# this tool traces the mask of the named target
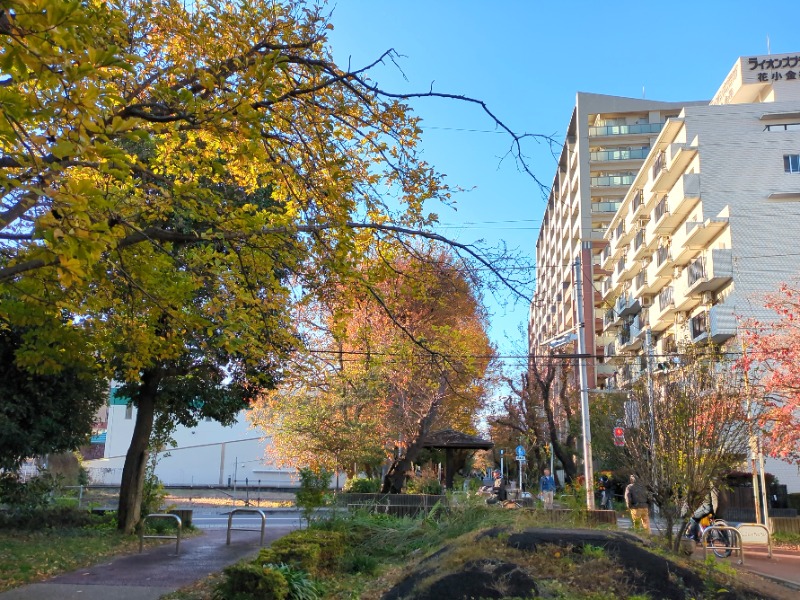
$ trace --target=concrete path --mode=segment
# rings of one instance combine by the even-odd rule
[[[258,532],[233,531],[231,545],[226,545],[226,529],[208,529],[202,535],[181,541],[179,554],[175,555],[175,543],[170,543],[146,549],[143,553],[123,556],[109,562],[66,573],[44,582],[20,587],[0,594],[0,600],[109,600],[156,600],[163,595],[195,582],[241,559],[255,556],[260,548]],[[266,528],[264,546],[291,531],[292,527],[280,528]]]

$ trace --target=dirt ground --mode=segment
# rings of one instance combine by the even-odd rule
[[[722,573],[715,573],[715,581],[696,566],[679,564],[658,553],[648,543],[629,533],[591,530],[530,529],[520,532],[492,529],[473,537],[465,536],[420,562],[381,596],[381,600],[458,600],[474,598],[543,597],[569,597],[569,595],[602,591],[619,598],[638,595],[667,600],[682,600],[691,598],[782,600],[797,599],[797,593],[757,577],[748,575],[736,583]],[[481,548],[484,556],[475,556],[475,548]],[[472,546],[472,553],[464,546]]]

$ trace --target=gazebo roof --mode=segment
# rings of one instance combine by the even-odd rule
[[[430,433],[423,441],[423,447],[427,448],[446,449],[450,448],[457,449],[480,449],[487,450],[494,447],[494,443],[488,440],[451,429],[446,429]]]

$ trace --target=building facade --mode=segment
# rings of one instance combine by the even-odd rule
[[[737,330],[748,318],[771,319],[764,296],[800,274],[800,255],[791,247],[800,227],[800,54],[740,57],[709,105],[687,107],[666,122],[623,199],[607,230],[600,265],[606,274],[601,283],[602,342],[605,346],[603,368],[611,372],[608,387],[625,387],[646,373],[650,354],[658,370],[671,368],[686,344],[714,343],[737,352]],[[766,467],[793,491],[800,490],[797,466],[769,459]]]
[[[604,235],[667,119],[676,116],[687,103],[670,103],[585,93],[578,93],[559,159],[536,246],[537,288],[529,314],[529,351],[534,356],[550,341],[575,328],[577,321],[577,304],[575,296],[575,261],[581,259],[583,320],[586,331],[586,353],[603,357],[602,319],[595,319],[595,306],[600,300],[599,285],[604,275],[600,265],[602,251],[609,244]],[[589,388],[593,388],[611,372],[598,361],[588,361]]]
[[[164,484],[174,486],[198,486],[294,488],[299,485],[296,469],[279,467],[269,456],[269,441],[259,431],[252,428],[247,419],[246,411],[241,411],[232,425],[224,426],[213,420],[203,420],[195,428],[179,427],[172,437],[176,444],[159,453],[155,474]],[[93,484],[119,485],[126,454],[132,438],[135,421],[136,408],[128,403],[127,398],[118,396],[112,387],[106,415],[106,424],[100,457],[83,462]]]

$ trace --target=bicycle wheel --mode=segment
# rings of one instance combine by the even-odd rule
[[[732,546],[730,533],[726,530],[712,529],[709,533],[707,538],[709,547],[711,547],[714,554],[720,558],[725,558],[730,556],[732,552],[731,547]]]

